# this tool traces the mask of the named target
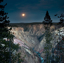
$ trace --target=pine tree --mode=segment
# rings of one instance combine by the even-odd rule
[[[52,35],[50,31],[50,29],[51,28],[47,27],[45,35],[45,39],[46,41],[44,49],[45,49],[46,59],[46,63],[50,63],[51,52],[52,46],[51,39],[52,41]]]
[[[60,22],[60,24],[64,23],[64,18],[63,20],[64,14],[62,13],[60,17],[59,16],[60,20],[59,24]]]
[[[44,19],[46,21],[43,21],[43,24],[52,24],[52,21],[49,15],[48,11],[47,11],[45,16]]]
[[[16,45],[13,43],[13,38],[14,36],[11,33],[10,31],[12,28],[8,29],[9,23],[11,22],[8,20],[9,17],[7,17],[7,15],[8,13],[4,12],[4,8],[5,8],[5,6],[7,5],[7,3],[5,5],[2,5],[0,4],[0,63],[16,63],[18,58],[17,58],[18,53],[17,52],[19,48],[19,45],[18,44]],[[0,3],[3,2],[3,0],[0,0]],[[7,38],[7,40],[4,40],[4,38]],[[16,52],[15,51],[16,51]],[[15,53],[14,53],[15,52]],[[19,62],[20,63],[20,62]]]
[[[58,16],[56,17],[60,18],[60,20],[58,24],[62,25],[63,27],[64,25],[64,19],[63,19],[64,17],[64,13],[62,13],[59,17],[58,14],[57,14],[53,16]]]
[[[61,35],[60,29],[58,30],[59,32],[59,40],[60,40],[62,41],[58,42],[55,48],[56,49],[55,54],[56,52],[56,56],[54,56],[56,63],[61,63],[63,61],[64,55],[63,56],[64,50],[63,46],[64,42],[64,37],[63,35],[61,40],[60,37],[60,33]],[[60,20],[58,24],[61,28],[62,25],[64,28],[64,21],[63,17],[64,19],[64,14],[62,13],[59,17],[56,13],[55,17],[56,15],[59,19],[60,17]],[[58,52],[59,52],[59,53],[58,54]]]
[[[51,39],[52,41],[52,35],[50,30],[50,26],[52,22],[52,21],[49,15],[48,11],[47,10],[44,20],[46,21],[44,21],[45,33],[45,38],[46,42],[44,48],[44,53],[46,54],[45,61],[46,63],[50,63],[51,52],[52,46]]]

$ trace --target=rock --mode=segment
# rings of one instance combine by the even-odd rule
[[[21,25],[21,24],[18,24],[18,26],[17,27],[12,27],[12,30],[11,31],[13,33],[14,36],[22,41],[22,42],[24,42],[24,45],[26,45],[27,47],[29,47],[29,48],[34,48],[35,50],[39,52],[42,53],[41,55],[42,57],[45,58],[45,54],[41,52],[43,52],[44,46],[45,46],[45,43],[46,41],[45,41],[45,37],[42,38],[42,36],[44,34],[45,31],[43,24],[23,24]],[[31,51],[30,49],[25,49],[25,47],[24,46],[23,47],[22,46],[20,51],[21,53],[22,58],[24,57],[24,55],[26,55],[26,57],[24,58],[24,62],[23,63],[40,63],[39,60],[37,56],[35,56],[35,54],[33,53],[33,51]],[[50,28],[52,33],[52,37],[54,38],[52,39],[51,43],[52,43],[52,47],[55,48],[55,46],[58,44],[58,42],[61,40],[58,40],[59,39],[59,33],[58,33],[58,29],[60,29],[61,30],[61,33],[60,33],[61,36],[60,36],[60,39],[62,39],[62,36],[64,36],[64,28],[61,27],[61,28],[59,28],[59,26],[56,25],[53,25]],[[40,38],[38,39],[38,38]],[[62,31],[63,31],[63,32]],[[40,40],[39,40],[40,39]]]
[[[22,57],[24,61],[24,62],[21,63],[40,63],[40,61],[38,57],[33,54],[33,52],[28,49],[24,48],[21,48],[20,53],[21,51],[21,59]],[[23,58],[23,57],[24,57],[25,58]]]

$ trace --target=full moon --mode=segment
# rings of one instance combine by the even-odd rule
[[[24,12],[22,15],[23,16],[25,16]]]

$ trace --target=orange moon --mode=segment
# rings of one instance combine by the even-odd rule
[[[25,15],[23,12],[22,16],[24,17]]]

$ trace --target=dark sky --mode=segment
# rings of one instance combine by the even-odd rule
[[[28,23],[35,22],[42,22],[43,21],[47,10],[49,11],[49,14],[51,18],[53,21],[54,22],[58,22],[59,20],[60,19],[53,15],[58,14],[59,15],[64,12],[64,0],[3,0],[5,1],[1,3],[3,4],[7,3],[7,6],[5,7],[5,11],[8,12],[8,16],[11,23],[26,23],[30,22]],[[22,17],[21,14],[24,13],[27,15],[24,17]]]

